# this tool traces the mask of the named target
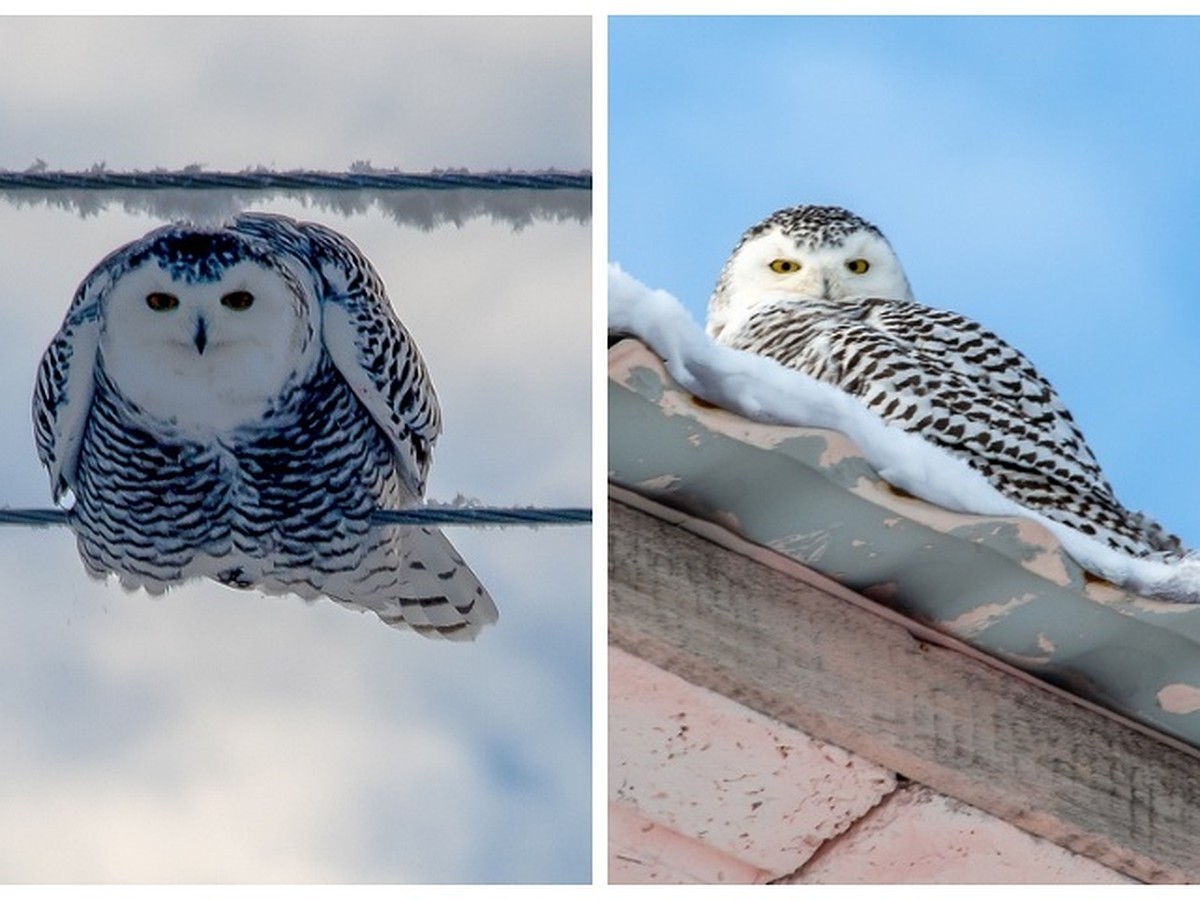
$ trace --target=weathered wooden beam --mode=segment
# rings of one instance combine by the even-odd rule
[[[838,596],[620,503],[609,502],[609,591],[610,641],[685,678],[878,763],[1141,880],[1155,882],[1200,882],[1200,758],[1063,695],[951,650],[920,641],[901,626]]]

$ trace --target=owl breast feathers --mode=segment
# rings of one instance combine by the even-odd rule
[[[276,215],[246,212],[220,228],[165,226],[111,253],[83,280],[39,368],[33,401],[34,430],[40,459],[50,472],[53,496],[73,495],[72,522],[87,571],[156,592],[194,577],[209,577],[229,586],[331,599],[429,635],[468,640],[498,616],[491,598],[445,537],[434,528],[372,525],[374,509],[408,507],[421,501],[441,416],[432,383],[413,339],[396,317],[373,266],[347,238],[325,227]]]
[[[804,206],[780,210],[746,232],[723,268],[709,304],[708,331],[721,344],[758,353],[853,394],[888,423],[917,434],[966,461],[1004,495],[1029,508],[1133,556],[1178,556],[1184,552],[1180,540],[1143,514],[1126,510],[1118,501],[1072,417],[1051,386],[1022,354],[969,318],[915,303],[899,260],[878,228],[839,207]]]

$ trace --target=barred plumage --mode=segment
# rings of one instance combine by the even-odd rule
[[[804,206],[779,211],[746,232],[722,271],[709,304],[708,331],[720,343],[765,355],[857,396],[880,417],[961,457],[1012,500],[1133,556],[1180,556],[1184,551],[1180,540],[1143,514],[1126,510],[1118,501],[1078,427],[1052,387],[1021,353],[969,318],[916,304],[898,259],[877,227],[840,208]]]
[[[56,500],[68,489],[74,496],[73,521],[85,567],[97,577],[115,573],[124,585],[156,591],[202,575],[234,587],[333,599],[426,634],[466,640],[498,616],[490,597],[441,532],[427,527],[370,525],[373,509],[411,506],[421,499],[441,418],[436,397],[418,348],[391,309],[378,274],[353,243],[330,229],[276,215],[247,213],[218,228],[166,226],[112,253],[85,279],[39,369],[32,408],[39,456],[49,470]]]

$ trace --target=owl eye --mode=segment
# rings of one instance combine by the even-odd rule
[[[791,259],[781,259],[774,259],[769,265],[770,269],[774,272],[781,274],[791,273],[799,270],[801,266],[799,262]]]
[[[162,292],[152,292],[146,296],[145,301],[147,306],[152,310],[159,312],[163,312],[171,310],[175,308],[179,305],[179,299],[174,295]]]
[[[246,291],[235,291],[222,296],[220,303],[224,306],[235,311],[242,311],[248,309],[253,303],[255,298],[252,294]]]
[[[864,274],[869,270],[870,264],[867,260],[860,258],[847,261],[846,266],[849,271],[855,274]]]

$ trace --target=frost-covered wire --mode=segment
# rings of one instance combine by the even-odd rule
[[[393,170],[353,169],[344,173],[304,170],[280,172],[256,169],[234,173],[205,171],[196,169],[119,172],[98,168],[82,172],[49,171],[34,168],[23,172],[0,171],[0,188],[11,190],[158,190],[171,189],[204,190],[221,189],[310,191],[315,190],[365,190],[387,191],[421,189],[449,190],[467,188],[493,190],[520,188],[540,190],[592,190],[591,172],[524,171],[500,171],[476,173],[456,170],[438,170],[428,173],[407,173]]]
[[[380,509],[373,512],[372,519],[376,524],[412,525],[509,525],[520,526],[585,524],[592,522],[592,511],[586,508],[545,508],[523,507],[514,508],[429,506],[405,509]],[[0,508],[0,525],[10,525],[38,527],[70,525],[70,511],[58,509],[28,509]]]
[[[29,526],[38,527],[59,526],[68,524],[69,514],[67,510],[53,509],[20,509],[0,508],[0,524]]]
[[[168,219],[210,220],[223,218],[267,200],[285,197],[341,214],[359,214],[375,206],[400,224],[429,229],[446,224],[460,225],[471,218],[485,217],[521,228],[536,220],[585,222],[590,219],[592,176],[588,171],[573,172],[556,170],[471,172],[464,170],[436,170],[422,174],[375,168],[367,163],[356,163],[345,172],[310,170],[276,171],[257,167],[237,172],[209,172],[192,165],[181,170],[111,171],[100,164],[82,172],[50,171],[40,162],[22,172],[0,170],[0,197],[18,206],[43,204],[92,215],[116,203],[128,211]]]
[[[373,513],[372,520],[377,524],[414,524],[469,525],[499,524],[506,525],[539,525],[546,524],[565,525],[590,523],[592,518],[591,510],[586,508],[547,508],[425,507],[400,510],[379,509]]]

